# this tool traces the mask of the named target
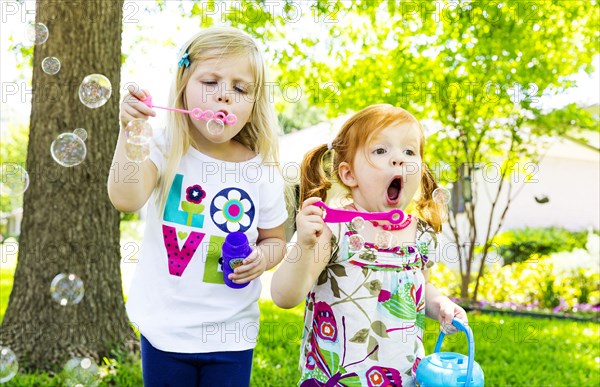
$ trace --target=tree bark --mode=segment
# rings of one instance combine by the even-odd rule
[[[41,0],[36,3],[36,21],[47,25],[50,37],[44,44],[35,46],[33,62],[33,92],[27,160],[30,185],[24,196],[24,210],[18,260],[12,291],[0,334],[0,344],[11,348],[17,356],[22,370],[55,371],[73,356],[88,356],[98,360],[118,347],[131,346],[135,336],[126,316],[121,285],[119,214],[112,206],[106,193],[106,183],[119,128],[118,118],[121,57],[122,0],[104,1],[71,1]],[[87,155],[84,162],[74,167],[62,167],[54,161],[50,153],[51,142],[61,133],[72,132],[76,127],[87,130]],[[92,110],[81,103],[78,96],[79,85],[85,76],[94,73],[104,74],[113,86],[113,95],[104,106]],[[50,284],[58,273],[73,273],[83,280],[85,293],[79,304],[62,306],[51,299]],[[41,70],[41,61],[50,55],[60,59],[62,67],[57,75],[48,75]]]

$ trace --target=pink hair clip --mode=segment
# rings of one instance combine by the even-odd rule
[[[217,134],[223,131],[225,124],[229,125],[233,125],[237,122],[237,118],[232,112],[226,115],[222,112],[214,112],[211,110],[207,110],[203,111],[199,108],[195,108],[191,110],[187,110],[174,108],[157,106],[152,104],[152,97],[150,96],[140,101],[150,108],[156,108],[178,112],[188,114],[193,118],[197,120],[203,119],[203,120],[207,121],[207,129],[213,134]]]

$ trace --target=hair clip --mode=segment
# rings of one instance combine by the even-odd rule
[[[187,51],[186,51],[178,63],[178,65],[180,68],[184,66],[187,68],[190,64],[189,55]]]

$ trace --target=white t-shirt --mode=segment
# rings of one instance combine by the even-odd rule
[[[260,278],[255,279],[243,289],[233,289],[224,284],[220,260],[222,243],[229,232],[244,231],[252,247],[257,242],[258,228],[267,229],[279,226],[287,219],[282,178],[274,165],[265,165],[259,155],[245,162],[227,162],[211,158],[190,147],[182,159],[172,185],[162,216],[158,216],[154,193],[149,200],[146,227],[136,270],[131,285],[127,306],[128,315],[131,321],[155,348],[168,352],[191,353],[247,350],[255,347],[259,326],[259,310],[257,302],[261,292]],[[160,171],[166,162],[163,155],[156,147],[152,147],[150,158]]]

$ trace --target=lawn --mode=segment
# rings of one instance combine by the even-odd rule
[[[487,386],[583,386],[600,385],[600,323],[586,323],[560,320],[517,317],[506,314],[488,314],[470,313],[470,324],[473,329],[476,343],[475,359],[483,367]],[[254,358],[252,386],[293,386],[300,375],[297,369],[299,346],[302,330],[302,306],[289,310],[280,310],[269,300],[261,300],[261,331]],[[115,359],[109,359],[109,365],[104,364],[108,375],[103,378],[99,386],[138,386],[142,384],[139,357],[126,354],[115,354]],[[6,386],[62,386],[61,378],[44,375],[26,375],[18,374]],[[12,269],[0,269],[0,321],[4,314],[12,284]],[[466,353],[466,341],[464,335],[458,334],[446,338],[442,350]],[[439,325],[431,320],[426,320],[425,345],[427,353],[432,352],[439,330]]]

